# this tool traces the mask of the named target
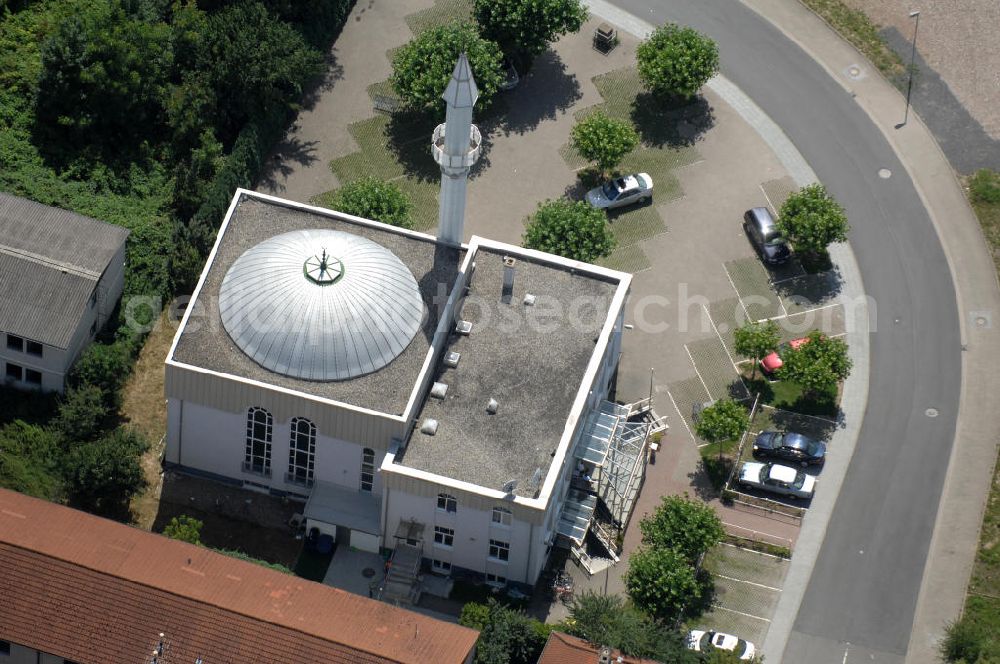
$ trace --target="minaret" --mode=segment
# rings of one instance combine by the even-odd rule
[[[450,83],[442,96],[447,105],[445,124],[437,125],[432,138],[432,152],[436,162],[440,165],[442,175],[440,196],[438,238],[453,244],[461,244],[464,232],[464,218],[467,180],[470,169],[480,156],[481,136],[480,131],[472,122],[473,108],[479,94],[465,52],[459,55]]]

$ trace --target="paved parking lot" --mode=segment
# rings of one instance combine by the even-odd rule
[[[789,562],[784,559],[724,544],[715,548],[706,556],[705,567],[714,575],[716,592],[715,602],[711,611],[705,613],[694,627],[706,628],[733,634],[754,643],[758,648],[762,645],[780,596]]]

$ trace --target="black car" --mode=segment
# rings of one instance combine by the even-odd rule
[[[784,263],[791,257],[791,252],[786,241],[779,232],[776,222],[767,208],[757,207],[744,212],[744,229],[765,263],[775,265]]]
[[[752,452],[755,457],[762,458],[775,458],[797,463],[804,467],[811,464],[819,464],[825,461],[826,445],[801,434],[790,432],[764,431],[759,434],[753,444]]]

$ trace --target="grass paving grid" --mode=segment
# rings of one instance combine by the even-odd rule
[[[686,344],[689,354],[708,390],[713,399],[723,399],[728,398],[745,399],[749,398],[750,394],[739,375],[725,347],[718,337],[713,337]]]
[[[711,397],[700,379],[696,376],[684,380],[670,383],[667,387],[679,415],[683,420],[694,438],[695,424],[692,417],[692,409],[695,404],[704,403],[710,401]]]
[[[611,255],[598,264],[636,273],[651,266],[639,244],[668,230],[655,206],[679,197],[683,194],[679,181],[672,171],[701,159],[699,153],[689,145],[683,145],[679,137],[670,138],[667,125],[674,126],[684,122],[685,110],[681,109],[659,113],[652,111],[640,115],[636,113],[637,104],[653,105],[645,96],[642,83],[635,68],[631,67],[598,75],[592,79],[604,102],[576,111],[573,116],[579,121],[598,111],[602,111],[610,117],[636,124],[642,140],[640,146],[624,157],[620,166],[621,172],[648,172],[655,183],[653,205],[632,207],[608,213],[617,246]],[[568,142],[558,150],[571,169],[580,170],[589,164]]]
[[[746,310],[748,318],[755,321],[775,318],[786,314],[780,299],[771,286],[770,276],[759,260],[755,257],[726,261],[724,267],[732,283]]]

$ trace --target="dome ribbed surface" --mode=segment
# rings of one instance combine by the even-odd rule
[[[237,346],[262,367],[284,375],[315,381],[344,380],[376,371],[394,360],[409,344],[421,326],[425,308],[413,273],[391,251],[368,239],[338,231],[317,229],[296,231],[275,236],[245,251],[227,271],[220,289],[220,313],[224,327]]]

